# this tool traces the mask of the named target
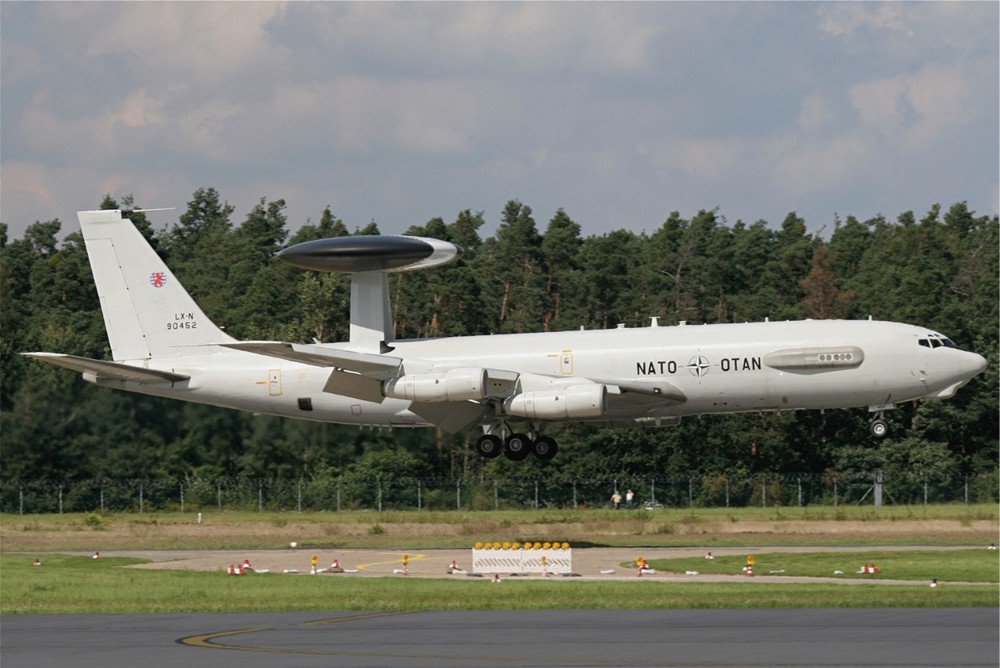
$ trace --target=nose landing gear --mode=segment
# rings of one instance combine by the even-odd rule
[[[889,430],[888,422],[883,418],[882,413],[878,413],[876,417],[870,422],[870,431],[873,436],[877,438],[882,438],[886,436]]]

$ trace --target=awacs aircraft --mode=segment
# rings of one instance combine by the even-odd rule
[[[393,340],[387,274],[435,266],[459,258],[461,248],[440,240],[400,236],[361,236],[319,240],[291,246],[278,254],[282,260],[306,269],[351,273],[350,335],[348,343],[300,343],[234,340],[210,321],[128,219],[129,211],[105,210],[78,213],[106,325],[113,362],[57,353],[25,353],[33,358],[81,372],[86,380],[101,386],[272,415],[366,426],[437,427],[449,432],[480,428],[476,449],[483,457],[553,457],[558,444],[540,432],[551,423],[582,422],[618,427],[675,425],[685,416],[761,411],[867,407],[872,414],[871,432],[880,437],[888,430],[882,412],[906,401],[949,398],[988,364],[982,356],[959,349],[949,338],[920,326],[878,321],[798,321],[733,324],[658,326],[604,330],[473,336],[419,340]]]

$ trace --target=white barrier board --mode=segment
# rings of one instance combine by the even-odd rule
[[[472,549],[472,573],[536,573],[541,574],[545,572],[560,574],[572,572],[572,549]]]

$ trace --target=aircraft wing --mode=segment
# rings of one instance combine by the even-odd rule
[[[47,363],[77,371],[90,376],[95,380],[109,379],[123,381],[149,383],[163,383],[187,380],[191,376],[164,371],[144,368],[116,362],[94,359],[59,353],[38,352],[24,353],[24,355]]]
[[[243,341],[217,344],[223,347],[255,353],[319,367],[341,369],[370,378],[386,380],[395,376],[402,362],[401,358],[391,356],[337,349],[311,344],[297,344],[273,341]]]

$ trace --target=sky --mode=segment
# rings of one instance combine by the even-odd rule
[[[978,214],[993,215],[1000,209],[1000,2],[731,3],[727,2],[576,3],[212,2],[0,2],[0,219],[18,239],[30,223],[60,218],[65,233],[77,230],[76,210],[97,208],[106,193],[118,199],[130,193],[141,207],[177,207],[178,211],[149,215],[156,228],[175,223],[198,188],[214,188],[235,208],[235,225],[262,199],[285,199],[289,230],[319,219],[326,205],[353,230],[375,220],[383,234],[398,234],[438,216],[451,223],[462,210],[484,213],[483,237],[494,233],[505,204],[513,198],[531,207],[540,232],[561,207],[589,237],[620,229],[653,233],[675,210],[687,219],[704,209],[717,209],[727,223],[765,221],[776,227],[794,211],[812,232],[829,234],[838,218],[895,217],[964,201]]]

